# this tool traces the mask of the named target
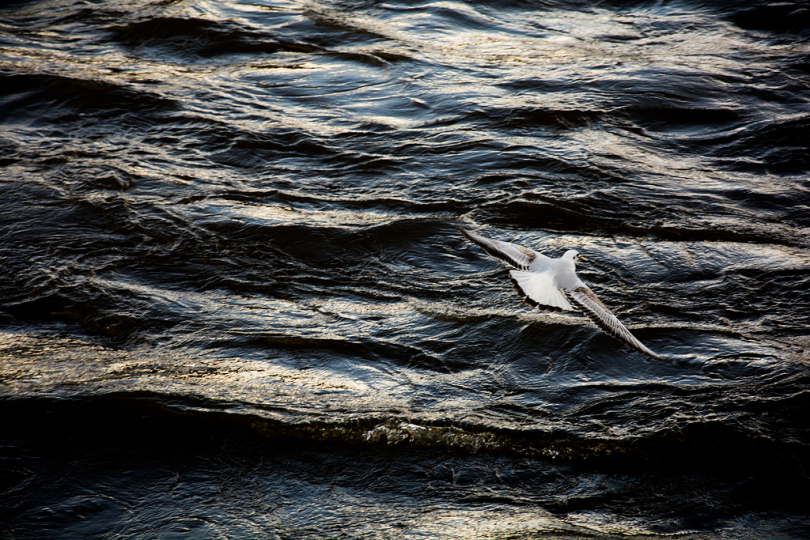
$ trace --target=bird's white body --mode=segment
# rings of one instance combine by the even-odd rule
[[[543,310],[554,311],[580,311],[608,335],[636,350],[657,359],[662,358],[642,344],[616,317],[579,278],[576,273],[576,260],[582,258],[576,250],[569,250],[561,257],[557,259],[550,258],[525,247],[497,240],[489,239],[458,227],[467,238],[484,249],[488,253],[514,267],[510,272],[511,281],[526,303]]]

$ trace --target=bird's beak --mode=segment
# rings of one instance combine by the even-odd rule
[[[587,260],[582,254],[578,255],[577,259],[586,262],[588,262],[588,258]]]

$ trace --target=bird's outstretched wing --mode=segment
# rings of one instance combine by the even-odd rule
[[[526,271],[532,266],[532,270],[537,271],[539,266],[549,260],[547,257],[528,248],[497,240],[489,239],[471,232],[458,225],[455,226],[472,242],[479,246],[490,255],[503,261],[517,269]]]
[[[664,359],[655,353],[640,342],[597,297],[588,287],[582,286],[569,291],[563,291],[568,300],[597,326],[608,335],[637,351],[656,359]]]

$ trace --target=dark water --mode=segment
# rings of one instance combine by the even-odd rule
[[[0,535],[4,538],[660,538],[810,538],[810,11],[803,2],[582,1],[443,2],[54,0],[5,3],[0,12]],[[544,314],[520,305],[502,266],[460,237],[454,220],[494,238],[526,244],[555,257],[574,246],[591,260],[579,274],[647,346],[682,361],[674,365],[635,354],[575,315]]]

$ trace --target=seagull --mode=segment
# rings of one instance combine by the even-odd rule
[[[641,343],[598,298],[589,287],[582,282],[576,273],[576,260],[587,260],[575,250],[568,250],[558,260],[548,257],[528,248],[514,244],[486,238],[456,225],[466,238],[483,249],[486,253],[516,268],[509,272],[511,282],[525,303],[542,310],[555,312],[566,311],[579,311],[587,317],[606,334],[635,350],[656,359],[665,359]]]

